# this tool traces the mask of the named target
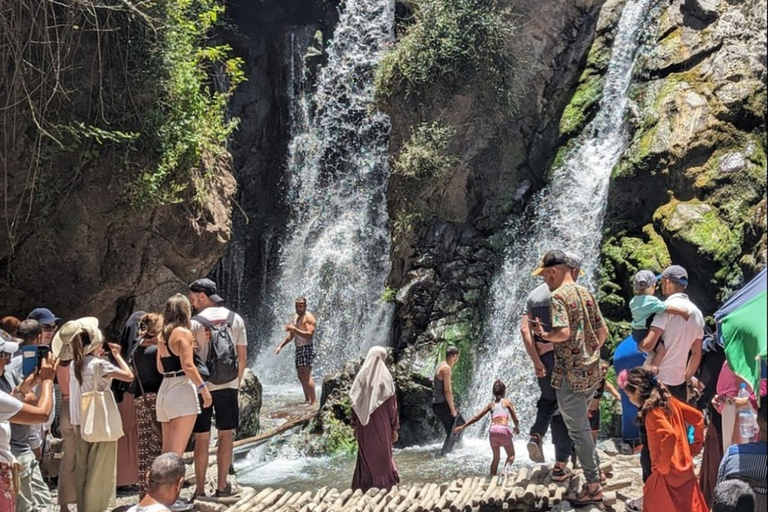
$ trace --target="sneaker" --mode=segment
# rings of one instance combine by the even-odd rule
[[[541,439],[537,436],[532,436],[527,444],[528,453],[531,461],[539,463],[544,463],[544,458],[541,445]]]
[[[171,512],[188,512],[194,510],[194,504],[192,500],[177,499],[170,507]]]

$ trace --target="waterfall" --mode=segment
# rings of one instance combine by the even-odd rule
[[[581,283],[594,289],[594,279],[597,269],[602,223],[611,172],[628,143],[627,131],[623,120],[628,101],[627,93],[642,32],[648,21],[650,0],[627,0],[616,29],[611,58],[604,79],[604,89],[598,112],[569,150],[561,166],[553,170],[551,182],[531,202],[524,215],[510,226],[510,239],[516,241],[507,250],[504,262],[492,285],[483,339],[488,341],[478,359],[469,404],[475,410],[490,399],[492,382],[498,377],[505,381],[522,422],[523,430],[529,428],[535,417],[535,403],[539,394],[532,366],[525,350],[519,328],[528,293],[542,281],[531,276],[545,250],[559,248],[581,256],[585,275]]]
[[[276,321],[262,329],[269,339],[262,340],[262,351],[255,363],[260,377],[269,382],[295,382],[293,349],[289,347],[276,357],[273,348],[286,334],[283,327],[292,318],[294,298],[304,295],[318,322],[314,341],[319,355],[315,365],[320,373],[340,367],[347,359],[358,356],[372,344],[387,344],[392,307],[380,301],[388,269],[389,238],[387,204],[389,118],[373,107],[373,72],[386,46],[394,40],[394,0],[346,0],[341,9],[339,20],[327,51],[328,59],[318,77],[314,95],[302,90],[294,96],[288,166],[287,201],[291,210],[285,238],[281,241],[279,275],[269,297]]]

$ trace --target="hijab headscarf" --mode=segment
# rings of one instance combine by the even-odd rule
[[[349,393],[352,407],[362,425],[367,425],[373,412],[395,394],[395,387],[393,378],[385,363],[387,353],[385,348],[376,346],[369,350],[364,362],[353,383]]]
[[[117,342],[121,347],[121,354],[127,363],[129,362],[132,354],[140,342],[139,335],[140,321],[146,313],[143,311],[136,311],[127,320],[118,338]],[[112,390],[117,402],[121,402],[126,391],[130,391],[131,383],[127,383],[113,379],[112,386]]]

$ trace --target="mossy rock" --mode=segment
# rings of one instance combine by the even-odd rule
[[[662,231],[673,237],[693,245],[707,259],[720,264],[720,268],[715,274],[715,280],[722,282],[727,281],[732,267],[741,251],[741,233],[732,229],[721,217],[718,209],[708,204],[695,199],[683,202],[673,198],[670,202],[658,209],[654,215],[654,222],[661,226]]]
[[[560,120],[559,133],[561,137],[569,138],[578,135],[586,125],[599,103],[602,97],[604,80],[602,75],[590,70],[586,70],[582,76],[581,81],[570,102],[564,110]]]

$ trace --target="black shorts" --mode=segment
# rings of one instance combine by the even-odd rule
[[[194,433],[206,433],[210,432],[212,423],[212,418],[215,411],[216,425],[218,430],[231,430],[239,428],[239,416],[238,393],[238,389],[224,389],[220,390],[211,391],[213,405],[207,409],[202,406],[203,401],[201,395],[198,395],[201,411],[198,415],[193,430]]]
[[[600,409],[593,411],[589,411],[593,413],[589,418],[589,424],[592,431],[600,431]]]
[[[313,344],[307,344],[309,345],[297,346],[295,348],[295,364],[297,368],[304,367],[311,367],[315,358],[315,350]]]

